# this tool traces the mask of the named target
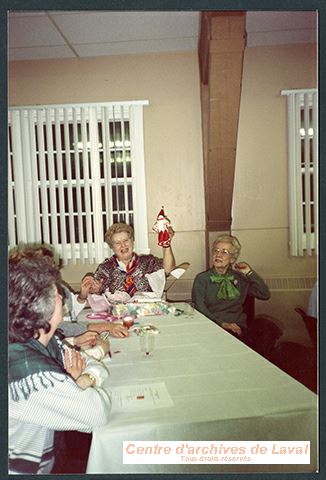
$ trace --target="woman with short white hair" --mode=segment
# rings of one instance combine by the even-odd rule
[[[147,292],[152,291],[147,275],[164,269],[166,275],[172,271],[176,264],[171,245],[162,247],[163,253],[163,259],[150,254],[138,255],[134,250],[134,230],[132,226],[124,223],[113,223],[105,234],[105,241],[113,251],[113,255],[109,258],[105,259],[98,267],[94,276],[97,282],[101,282],[102,286],[96,293],[100,293],[107,289],[112,293],[118,291],[127,292],[131,297],[137,292]],[[174,232],[171,226],[169,232],[172,239]]]
[[[192,298],[196,309],[229,332],[243,339],[245,338],[247,325],[243,305],[247,295],[263,300],[267,300],[271,297],[268,287],[261,277],[245,262],[236,262],[241,252],[241,246],[239,240],[234,236],[228,234],[217,237],[213,244],[212,251],[212,267],[208,270],[197,275],[194,281],[192,292]]]

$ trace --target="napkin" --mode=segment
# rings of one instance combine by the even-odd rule
[[[157,298],[161,300],[163,293],[166,281],[166,277],[164,269],[161,269],[157,271],[150,274],[146,274],[145,277],[147,278],[150,285]],[[144,294],[149,293],[153,293],[151,292],[143,292]],[[150,294],[149,297],[151,296]]]

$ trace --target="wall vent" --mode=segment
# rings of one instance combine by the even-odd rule
[[[286,290],[297,291],[311,290],[316,282],[316,277],[272,277],[268,278],[264,278],[264,279],[268,286],[271,291],[282,291]]]

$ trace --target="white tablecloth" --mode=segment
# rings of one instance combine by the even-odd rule
[[[194,315],[144,317],[140,319],[141,323],[149,323],[159,328],[160,334],[156,336],[154,355],[147,357],[139,351],[139,338],[134,333],[128,338],[111,340],[112,361],[108,363],[110,374],[108,386],[116,386],[164,382],[174,403],[172,407],[136,412],[112,412],[110,422],[93,432],[93,438],[88,462],[87,473],[164,473],[233,472],[311,472],[317,470],[317,399],[316,395],[196,311]],[[243,440],[290,440],[311,441],[311,465],[303,465],[124,465],[122,458],[122,442],[127,440],[178,441],[195,440],[230,441]]]

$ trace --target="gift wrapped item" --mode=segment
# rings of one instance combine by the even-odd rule
[[[137,314],[140,316],[146,316],[161,315],[165,313],[166,313],[162,303],[160,302],[153,302],[151,303],[144,303],[138,304],[136,308],[137,310]]]
[[[93,312],[96,313],[106,312],[109,310],[111,306],[106,297],[104,294],[100,295],[94,294],[89,294],[87,298],[89,304]]]
[[[163,302],[149,302],[147,303],[139,303],[120,304],[114,305],[112,309],[112,314],[120,318],[126,315],[147,316],[151,316],[160,315],[164,314],[169,313],[168,306]]]
[[[112,308],[112,314],[117,317],[120,318],[135,312],[130,311],[133,309],[130,307],[134,305],[132,304],[125,304],[119,303],[121,304],[115,304]]]
[[[125,304],[131,302],[132,300],[130,296],[127,292],[121,291],[117,291],[111,294],[109,289],[106,289],[104,293],[106,297],[110,304]]]

